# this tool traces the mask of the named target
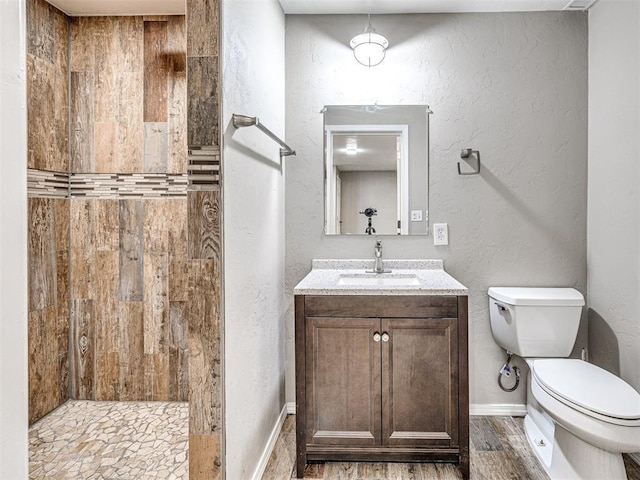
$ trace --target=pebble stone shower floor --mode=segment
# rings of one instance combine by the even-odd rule
[[[188,424],[189,408],[186,402],[106,402],[70,400],[31,426],[29,430],[29,480],[146,480],[155,479],[186,480],[188,476]]]

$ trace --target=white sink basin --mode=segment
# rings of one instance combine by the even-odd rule
[[[356,286],[360,285],[365,286],[369,285],[392,286],[400,286],[421,285],[416,275],[412,274],[383,274],[367,273],[365,274],[341,274],[338,280],[338,285],[352,286]]]

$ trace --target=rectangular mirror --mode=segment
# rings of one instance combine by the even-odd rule
[[[428,235],[428,147],[429,143],[428,116],[431,112],[427,105],[325,106],[324,111],[325,181],[325,233],[330,235],[345,234],[356,235]]]

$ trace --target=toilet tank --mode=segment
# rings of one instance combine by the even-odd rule
[[[501,347],[522,357],[568,357],[573,349],[579,326],[584,299],[581,293],[571,288],[534,288],[512,287],[493,287],[488,289],[491,328],[494,339]]]

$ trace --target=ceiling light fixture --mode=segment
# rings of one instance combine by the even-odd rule
[[[357,140],[354,138],[348,138],[346,144],[346,151],[347,155],[355,155],[358,153],[358,149]]]
[[[353,49],[356,60],[361,64],[368,67],[376,66],[382,62],[385,57],[387,47],[389,43],[386,37],[377,33],[370,23],[370,14],[368,17],[368,25],[364,30],[364,32],[353,37],[350,43],[351,48]]]

